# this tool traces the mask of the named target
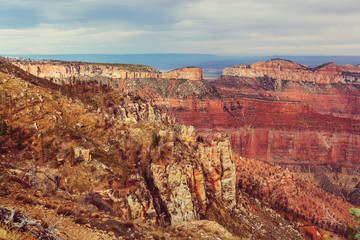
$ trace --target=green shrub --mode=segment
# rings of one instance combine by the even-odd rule
[[[351,208],[349,211],[351,214],[355,216],[355,220],[357,223],[357,224],[356,228],[349,228],[352,230],[353,234],[352,235],[354,236],[351,236],[353,239],[360,240],[360,209],[358,208]]]

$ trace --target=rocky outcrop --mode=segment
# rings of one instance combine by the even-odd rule
[[[235,166],[232,160],[232,151],[230,145],[229,139],[225,136],[220,135],[212,142],[211,146],[200,146],[198,151],[199,161],[201,162],[205,176],[205,180],[207,192],[212,195],[216,199],[221,200],[229,204],[230,209],[234,207],[236,203],[236,181]]]
[[[151,169],[155,186],[159,189],[159,193],[162,197],[163,202],[165,203],[169,213],[171,216],[171,224],[178,224],[185,221],[197,220],[206,212],[206,201],[207,203],[206,192],[204,182],[204,177],[202,174],[202,170],[199,165],[196,165],[196,161],[188,164],[168,165],[166,166],[154,164],[151,165]]]
[[[188,221],[193,221],[201,219],[205,216],[209,202],[209,197],[224,202],[229,209],[233,209],[236,204],[236,181],[235,166],[232,160],[232,155],[229,141],[225,136],[221,136],[209,146],[200,146],[196,158],[190,159],[184,159],[180,162],[166,165],[159,163],[152,163],[149,169],[150,173],[144,178],[138,175],[133,175],[131,179],[134,181],[131,187],[127,188],[100,190],[97,191],[102,197],[107,202],[111,205],[113,210],[118,213],[124,220],[155,221],[160,218],[162,214],[170,216],[167,222],[175,225]],[[183,137],[192,143],[195,140],[189,138],[192,134],[193,128],[191,127],[185,130],[183,125]],[[154,203],[162,205],[157,208]],[[160,196],[160,202],[155,199]]]
[[[83,160],[87,162],[91,161],[90,149],[89,151],[89,149],[79,148],[81,147],[76,147],[75,149],[74,147],[74,152],[75,156],[73,156],[77,159],[81,158],[81,160]]]
[[[250,65],[240,65],[236,67],[223,69],[223,75],[230,76],[236,76],[252,78],[260,77],[264,77],[266,76],[277,80],[302,81],[312,82],[320,84],[342,83],[351,82],[355,82],[359,83],[360,75],[360,67],[349,65],[340,66],[334,63],[325,64],[313,69],[287,60],[276,59],[264,62],[260,62]]]
[[[164,73],[160,74],[160,78],[171,79],[185,79],[193,81],[199,81],[203,80],[202,73],[202,69],[199,67],[187,67],[183,68],[174,70]]]
[[[70,62],[42,61],[14,61],[13,64],[35,76],[47,79],[55,83],[60,84],[91,83],[95,83],[108,85],[112,85],[116,79],[153,78],[159,77],[160,72],[150,67],[139,65],[94,64],[90,63]]]
[[[112,210],[118,214],[122,219],[127,220],[137,220],[148,221],[154,223],[156,222],[156,213],[152,197],[144,179],[141,176],[135,175],[133,177],[134,183],[132,187],[126,188],[114,189],[98,190],[97,192],[101,197],[102,199],[111,204]]]
[[[88,84],[92,83],[110,86],[118,86],[119,80],[136,79],[152,79],[156,78],[165,79],[185,79],[193,81],[202,81],[202,69],[198,67],[188,67],[162,73],[150,67],[141,65],[119,64],[98,64],[92,63],[70,62],[44,61],[28,61],[14,60],[13,64],[31,74],[38,77],[47,79],[57,84]]]

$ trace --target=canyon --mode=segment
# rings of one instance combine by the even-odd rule
[[[135,70],[121,66],[112,66],[99,64],[46,62],[17,61],[13,63],[35,76],[51,79],[57,83],[69,84],[75,81],[90,82],[91,78],[111,86],[116,82],[115,86],[133,91],[141,97],[146,99],[163,111],[184,123],[193,125],[208,141],[219,133],[225,132],[229,135],[234,151],[242,156],[269,162],[292,164],[320,164],[328,163],[350,166],[359,164],[360,142],[360,67],[349,65],[340,66],[333,63],[324,64],[316,68],[310,68],[287,60],[276,59],[257,63],[248,66],[242,65],[232,68],[226,68],[219,79],[210,83],[203,81],[200,68],[185,68],[163,73],[145,66],[136,66]]]
[[[0,65],[1,77],[2,109],[7,123],[12,126],[12,135],[6,135],[7,141],[3,148],[5,159],[13,165],[6,173],[10,176],[1,187],[13,193],[9,198],[1,196],[3,202],[9,202],[11,197],[16,198],[14,205],[19,206],[33,178],[60,177],[58,189],[55,184],[41,188],[37,194],[43,199],[44,205],[62,200],[62,204],[78,210],[72,214],[77,217],[88,216],[86,223],[130,239],[120,231],[108,228],[101,217],[125,227],[128,220],[144,227],[131,230],[135,237],[145,239],[152,224],[162,227],[163,236],[181,239],[169,226],[183,226],[186,222],[199,227],[204,221],[216,227],[216,231],[233,236],[261,239],[323,239],[326,234],[346,236],[347,232],[336,224],[322,219],[332,216],[344,224],[355,225],[347,210],[353,206],[341,197],[322,190],[305,178],[291,172],[298,166],[302,172],[314,172],[312,165],[339,166],[336,177],[341,178],[345,167],[359,168],[359,91],[357,66],[336,66],[330,63],[314,70],[288,61],[276,59],[263,63],[226,69],[219,79],[210,83],[202,80],[201,69],[190,67],[163,73],[145,66],[131,65],[118,65],[112,66],[99,64],[22,61],[8,62],[2,59]],[[348,189],[355,189],[360,177],[353,175]],[[28,170],[35,160],[40,174],[34,175]],[[333,181],[318,173],[323,179],[318,185],[331,185]],[[193,238],[204,238],[195,228],[189,228]],[[91,157],[80,156],[79,149]],[[20,146],[16,136],[23,136]],[[53,189],[56,199],[48,192]]]

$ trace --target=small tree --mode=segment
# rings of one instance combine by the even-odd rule
[[[69,153],[69,156],[70,164],[73,165],[75,164],[75,152],[73,147],[71,146]]]
[[[357,223],[357,224],[356,228],[354,228],[350,227],[350,228],[353,232],[354,236],[352,237],[357,240],[360,240],[360,209],[358,208],[351,208],[349,211],[351,214],[355,216],[355,220]]]
[[[18,134],[16,138],[17,146],[19,149],[22,148],[22,142],[20,134],[19,135]]]
[[[0,136],[5,135],[7,131],[7,127],[8,128],[5,119],[4,121],[2,114],[0,117]]]
[[[160,136],[158,136],[154,131],[152,134],[151,148],[154,148],[158,146],[160,141]]]

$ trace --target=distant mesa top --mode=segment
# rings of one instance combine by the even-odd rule
[[[92,81],[100,81],[104,84],[108,84],[116,80],[126,79],[149,78],[178,79],[184,79],[194,81],[199,81],[203,80],[202,69],[199,67],[187,67],[178,69],[163,73],[151,67],[142,65],[122,64],[111,64],[93,63],[75,62],[53,61],[44,61],[22,60],[13,60],[12,63],[17,66],[33,75],[53,81],[58,84],[65,84]]]
[[[231,68],[225,68],[222,75],[247,77],[252,78],[267,76],[278,80],[301,81],[314,82],[320,84],[328,84],[341,82],[342,83],[350,82],[355,83],[359,83],[360,77],[360,66],[354,66],[349,64],[340,66],[334,63],[329,63],[323,64],[315,68],[310,68],[304,65],[298,64],[288,60],[280,59],[274,59],[264,62],[259,62],[249,65],[241,65]]]

